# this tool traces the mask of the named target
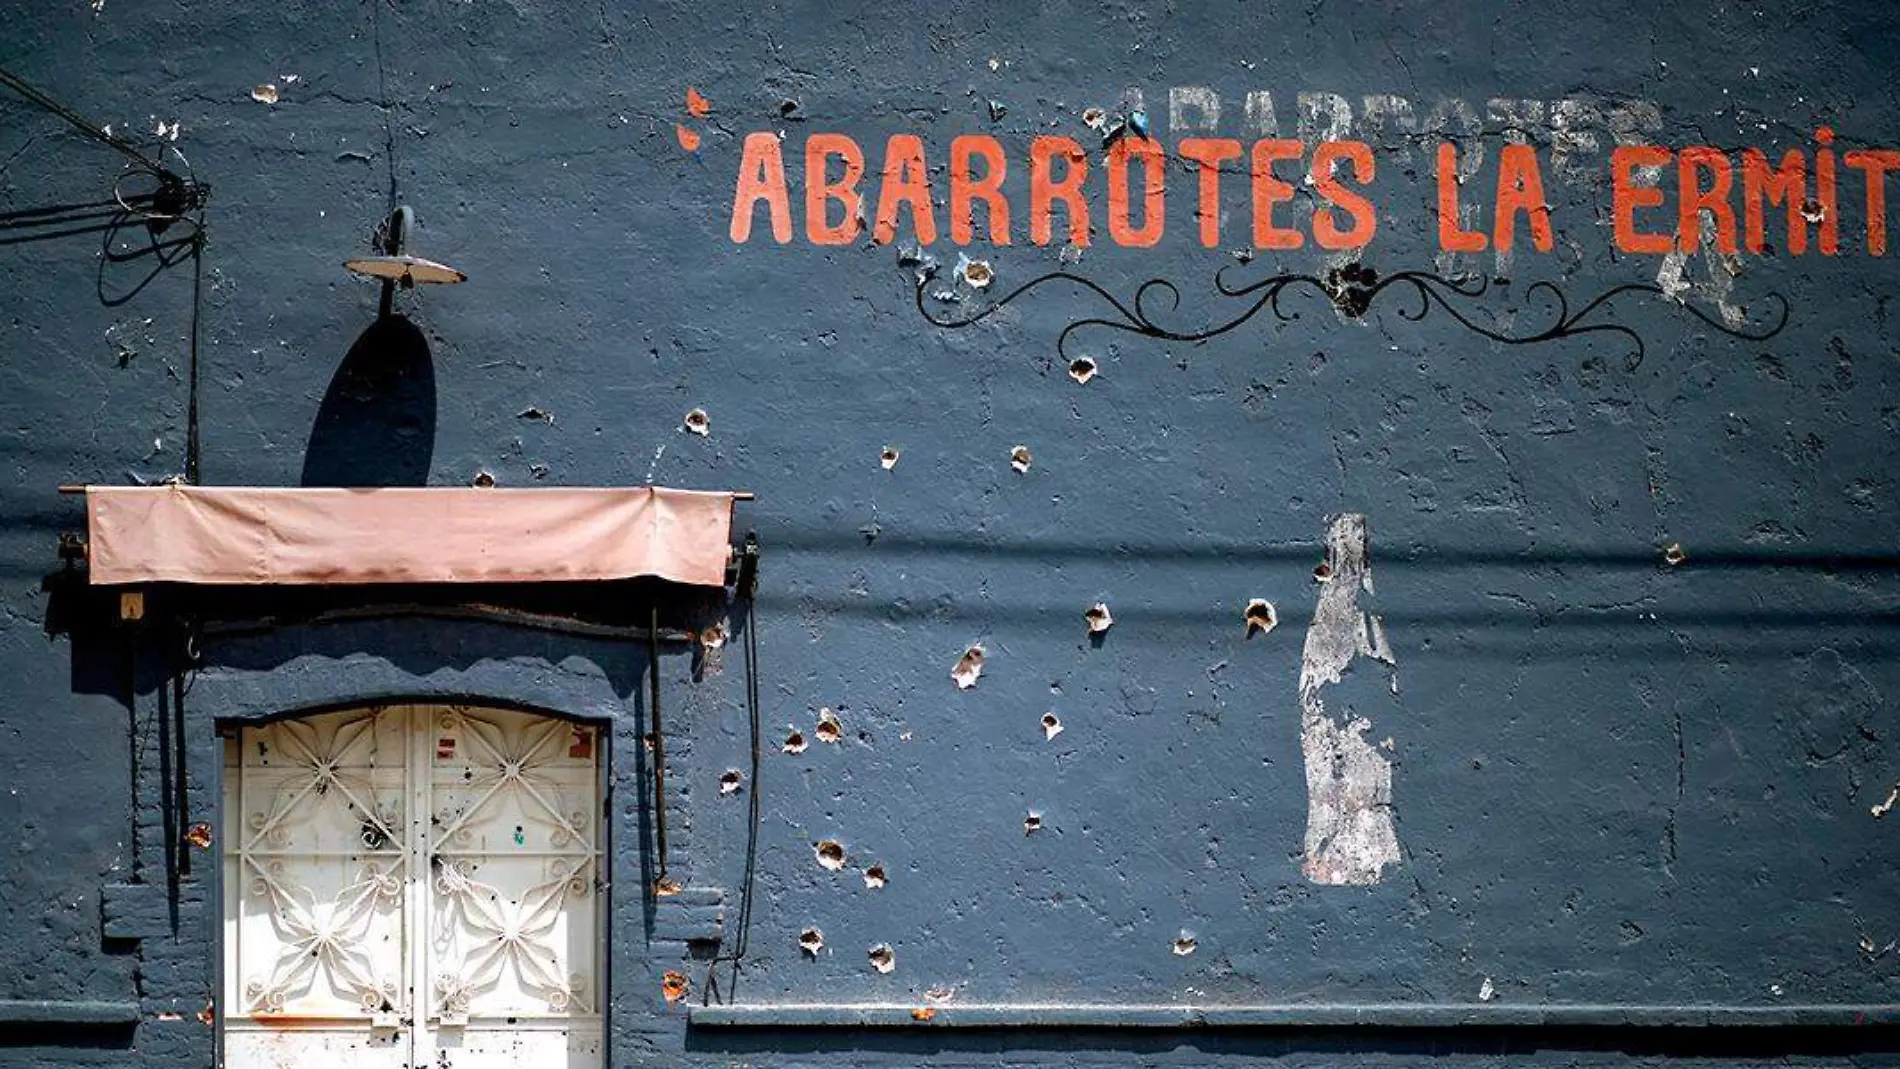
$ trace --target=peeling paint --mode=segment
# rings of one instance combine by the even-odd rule
[[[662,976],[662,992],[666,1002],[671,1003],[677,1003],[685,997],[689,989],[689,981],[685,975],[675,970],[667,970]]]
[[[1367,521],[1363,515],[1347,514],[1332,518],[1327,534],[1329,582],[1321,586],[1303,649],[1299,688],[1302,711],[1302,745],[1309,800],[1303,871],[1315,883],[1334,885],[1371,884],[1380,881],[1385,866],[1398,863],[1399,854],[1392,814],[1392,765],[1364,737],[1372,723],[1348,707],[1337,714],[1325,708],[1322,691],[1340,682],[1355,659],[1365,658],[1391,666],[1395,663],[1379,619],[1359,606],[1360,594],[1372,594]],[[1396,676],[1390,680],[1396,694]]]

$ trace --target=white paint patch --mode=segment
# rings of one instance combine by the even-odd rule
[[[1365,885],[1380,882],[1384,867],[1400,861],[1392,810],[1392,768],[1390,759],[1364,738],[1371,725],[1364,717],[1345,718],[1327,712],[1321,691],[1340,681],[1354,659],[1362,656],[1392,667],[1395,663],[1380,620],[1360,607],[1359,596],[1373,592],[1368,556],[1368,524],[1364,515],[1344,514],[1331,519],[1327,539],[1330,580],[1321,586],[1303,649],[1299,688],[1302,711],[1302,745],[1309,799],[1303,870],[1311,882],[1328,885]],[[1391,677],[1392,691],[1397,692],[1396,676]]]
[[[1262,137],[1278,137],[1279,128],[1271,94],[1266,90],[1249,91],[1245,99],[1245,114],[1248,130]]]
[[[1218,95],[1206,87],[1192,86],[1176,86],[1169,89],[1169,130],[1174,133],[1193,131],[1213,132],[1219,128],[1220,102]]]
[[[1342,140],[1350,135],[1353,123],[1351,106],[1347,99],[1335,93],[1313,92],[1301,92],[1296,95],[1297,120],[1296,125],[1297,137],[1307,145],[1315,145],[1320,142]]]

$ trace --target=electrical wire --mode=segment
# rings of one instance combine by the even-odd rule
[[[187,423],[184,482],[195,484],[200,480],[200,340],[203,300],[203,254],[205,246],[205,211],[211,187],[198,181],[187,157],[174,146],[162,147],[156,159],[120,137],[114,136],[67,105],[31,85],[12,72],[0,66],[0,86],[9,89],[33,105],[65,121],[87,137],[125,156],[131,163],[112,185],[112,201],[122,213],[144,219],[160,252],[161,268],[175,262],[161,251],[176,244],[157,245],[156,236],[174,223],[184,221],[192,230],[180,244],[188,246],[193,264],[192,302],[189,327]],[[157,189],[149,193],[127,193],[125,183],[137,174],[157,182]],[[176,158],[186,172],[182,176],[161,162],[167,153]]]
[[[735,994],[739,971],[748,946],[756,880],[759,838],[762,821],[762,799],[760,785],[762,742],[762,730],[759,682],[755,599],[749,596],[746,605],[744,656],[746,680],[746,700],[749,717],[750,749],[750,796],[748,810],[749,821],[744,872],[740,887],[740,899],[735,935],[730,952],[714,956],[707,966],[706,982],[702,985],[703,999],[709,1001],[716,986],[716,971],[720,963],[728,961],[733,969],[726,996]]]
[[[651,728],[651,746],[653,759],[654,813],[656,836],[658,874],[655,885],[656,891],[664,887],[668,878],[668,862],[664,740],[660,708],[661,691],[659,645],[656,637],[649,639],[649,705]],[[659,615],[657,602],[651,607],[650,636],[657,636],[659,632]]]
[[[27,83],[11,72],[0,66],[0,85],[10,89],[33,104],[67,122],[88,137],[115,150],[155,174],[163,175],[170,174],[164,166],[128,142],[109,133],[71,108]]]

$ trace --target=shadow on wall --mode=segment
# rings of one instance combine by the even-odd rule
[[[391,315],[380,318],[356,338],[325,392],[308,443],[301,482],[305,487],[425,486],[431,466],[436,426],[436,391],[430,347],[423,332],[404,316]]]

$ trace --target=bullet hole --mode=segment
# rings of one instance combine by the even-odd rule
[[[213,841],[213,835],[211,825],[205,822],[198,822],[191,825],[185,833],[184,838],[187,843],[199,849],[208,849]]]
[[[866,887],[874,890],[883,889],[888,882],[885,868],[880,864],[875,864],[864,870],[863,877]]]
[[[989,262],[984,260],[970,260],[966,257],[960,256],[956,271],[958,278],[974,289],[986,289],[994,280],[994,270]]]
[[[829,708],[821,708],[818,715],[817,725],[814,733],[821,742],[836,744],[842,739],[842,726],[840,720],[834,711]]]
[[[1106,127],[1107,121],[1107,112],[1101,107],[1091,107],[1084,110],[1082,117],[1084,124],[1093,130],[1100,131]]]
[[[551,412],[538,406],[530,405],[517,414],[517,418],[522,420],[543,422],[551,425],[555,422]]]
[[[910,1013],[913,1020],[922,1023],[927,1023],[933,1019],[937,1012],[936,1007],[926,1006],[921,1006],[912,1009]]]
[[[880,453],[880,465],[886,471],[894,469],[901,457],[901,451],[896,447],[886,445]]]
[[[1043,819],[1040,813],[1032,811],[1027,814],[1023,824],[1025,835],[1031,835],[1043,829]]]
[[[215,1003],[209,999],[204,1007],[196,1013],[196,1018],[202,1025],[209,1026],[215,1024]]]
[[[815,927],[808,927],[801,932],[798,940],[801,950],[815,959],[824,945],[824,939],[822,931]]]
[[[871,967],[881,974],[889,974],[894,970],[895,966],[894,950],[887,944],[876,944],[868,950],[868,959]]]
[[[719,790],[722,795],[728,795],[738,793],[742,788],[743,777],[741,772],[735,769],[729,769],[720,777]]]
[[[794,730],[790,731],[782,746],[783,752],[790,754],[798,754],[804,752],[808,745],[807,741],[800,731]]]
[[[266,83],[255,86],[251,91],[251,98],[256,102],[273,105],[279,101],[279,93],[277,87],[273,84]]]
[[[1670,543],[1663,552],[1663,560],[1672,567],[1680,565],[1686,561],[1687,555],[1679,543]]]
[[[725,629],[721,624],[716,623],[698,632],[698,640],[703,647],[710,650],[717,650],[725,644],[727,637]]]
[[[786,98],[781,100],[778,108],[781,118],[787,121],[803,121],[802,105],[797,99]]]
[[[1478,994],[1479,1001],[1488,1002],[1494,1000],[1496,997],[1495,987],[1491,978],[1485,977],[1482,982]]]
[[[1000,122],[1008,113],[1008,107],[1000,101],[991,98],[987,103],[989,115],[992,122]]]
[[[1098,602],[1085,611],[1085,618],[1087,622],[1089,631],[1093,636],[1105,633],[1113,624],[1114,620],[1107,604]]]
[[[842,844],[834,840],[826,839],[815,844],[814,850],[817,861],[824,868],[830,871],[839,871],[845,866],[846,854]]]
[[[951,677],[958,689],[969,689],[975,685],[985,665],[985,653],[982,646],[972,644],[961,656],[952,670]]]
[[[1033,463],[1033,455],[1026,445],[1018,445],[1011,450],[1010,459],[1010,466],[1018,473],[1026,473],[1031,467]]]
[[[1277,611],[1270,601],[1260,598],[1254,598],[1248,603],[1244,615],[1247,637],[1252,638],[1256,633],[1263,635],[1271,632],[1277,624]]]
[[[655,882],[654,891],[656,897],[675,897],[681,893],[682,888],[678,881],[668,877],[663,877]]]
[[[496,484],[495,477],[489,472],[485,470],[479,470],[471,480],[471,485],[477,488],[493,488]]]
[[[1196,938],[1190,933],[1183,930],[1172,943],[1173,953],[1177,956],[1187,956],[1193,954],[1198,946]]]
[[[1800,211],[1803,218],[1807,223],[1816,224],[1823,222],[1826,214],[1822,205],[1816,200],[1810,198],[1803,201],[1800,207]]]
[[[1063,726],[1057,715],[1052,712],[1047,712],[1040,717],[1041,726],[1047,740],[1051,740],[1064,730]]]
[[[668,970],[663,974],[662,991],[666,1002],[675,1003],[684,998],[688,991],[689,981],[685,975],[675,970]]]
[[[1330,581],[1333,577],[1333,571],[1329,563],[1323,562],[1314,568],[1313,575],[1316,582],[1324,583]]]
[[[708,436],[710,431],[710,421],[709,416],[703,408],[694,408],[687,413],[683,420],[683,427],[688,432],[700,436]]]
[[[1080,357],[1070,362],[1068,370],[1070,377],[1079,384],[1086,384],[1097,374],[1097,364],[1092,358]]]

